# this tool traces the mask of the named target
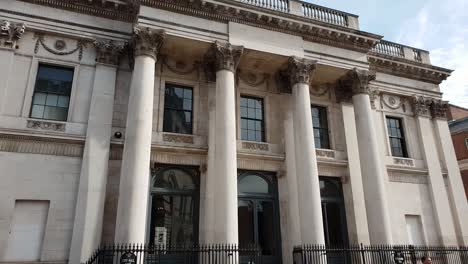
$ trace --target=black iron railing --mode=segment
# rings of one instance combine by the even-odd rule
[[[85,264],[178,264],[262,264],[261,250],[255,246],[241,246],[226,244],[198,245],[184,246],[161,246],[134,244],[119,244],[115,245],[105,245],[100,247],[91,257]]]
[[[293,251],[294,264],[386,264],[422,264],[421,259],[426,256],[431,258],[433,264],[468,264],[468,247],[438,247],[422,246],[400,245],[388,246],[390,245],[382,245],[364,246],[364,245],[345,247],[326,247],[322,245],[305,245],[295,247]]]

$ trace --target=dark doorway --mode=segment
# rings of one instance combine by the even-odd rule
[[[277,264],[281,263],[281,243],[279,221],[279,212],[276,177],[271,174],[256,172],[241,172],[238,178],[238,215],[239,239],[240,247],[254,245],[261,249],[263,262],[265,264]],[[242,253],[241,255],[241,263],[243,263]]]

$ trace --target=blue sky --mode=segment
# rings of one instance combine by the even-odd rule
[[[468,108],[468,0],[447,0],[443,1],[435,0],[342,0],[307,0],[309,2],[359,15],[360,26],[361,30],[383,35],[384,39],[427,50],[431,53],[431,61],[434,65],[456,70],[450,77],[442,83],[441,87],[445,99],[454,104]]]

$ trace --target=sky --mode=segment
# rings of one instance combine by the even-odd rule
[[[443,98],[453,104],[468,108],[468,0],[447,0],[443,1],[437,0],[307,0],[309,2],[359,15],[360,30],[383,35],[384,39],[429,51],[432,65],[455,70],[450,77],[441,84],[441,89],[443,93]]]

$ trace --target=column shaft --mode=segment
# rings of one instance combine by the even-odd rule
[[[215,192],[214,206],[216,213],[214,224],[214,243],[238,243],[237,187],[237,153],[235,103],[235,87],[234,72],[223,69],[216,72],[216,94],[215,129],[216,133],[215,142],[215,174],[213,178],[215,182]]]
[[[349,185],[352,201],[352,208],[350,208],[352,212],[352,219],[348,219],[348,221],[352,221],[352,229],[349,231],[351,240],[355,243],[369,244],[370,242],[367,217],[362,178],[357,136],[355,118],[354,107],[350,104],[342,104],[341,107],[343,119],[345,139],[346,141],[346,148],[348,160],[349,180]]]
[[[150,176],[150,161],[152,130],[153,102],[154,92],[155,66],[155,58],[145,55],[140,55],[135,58],[134,68],[131,83],[126,126],[125,141],[120,179],[118,205],[116,225],[115,242],[120,243],[141,243],[145,242],[146,219]]]
[[[288,233],[291,250],[294,246],[302,244],[301,240],[299,212],[298,190],[297,179],[295,152],[294,137],[294,130],[293,115],[291,110],[287,110],[286,117],[284,123],[285,142],[286,162],[288,191],[288,195],[289,227],[288,226],[289,234]]]
[[[315,147],[312,119],[310,97],[308,84],[300,82],[293,85],[292,90],[294,101],[293,113],[294,117],[294,128],[295,146],[301,146],[295,148],[296,167],[299,201],[300,226],[302,243],[309,244],[324,244],[325,242],[323,227],[318,169]]]
[[[459,244],[467,246],[468,244],[468,203],[467,203],[460,171],[455,153],[451,136],[446,119],[435,119],[435,127],[441,143],[442,155],[446,165],[448,173],[448,192],[450,200],[452,204],[454,220],[456,224],[456,231],[458,238]]]
[[[384,170],[386,169],[381,159],[381,154],[379,148],[372,109],[370,103],[370,99],[368,93],[357,93],[352,97],[355,111],[356,126],[358,142],[362,176],[370,235],[370,242],[373,244],[392,244],[392,233],[385,183],[385,179]]]
[[[116,75],[117,68],[102,64],[97,64],[95,74],[87,131],[85,147],[83,157],[77,201],[75,212],[75,216],[69,263],[80,263],[86,261],[98,247],[101,241],[103,216],[106,190],[109,153],[112,123],[114,98]]]

